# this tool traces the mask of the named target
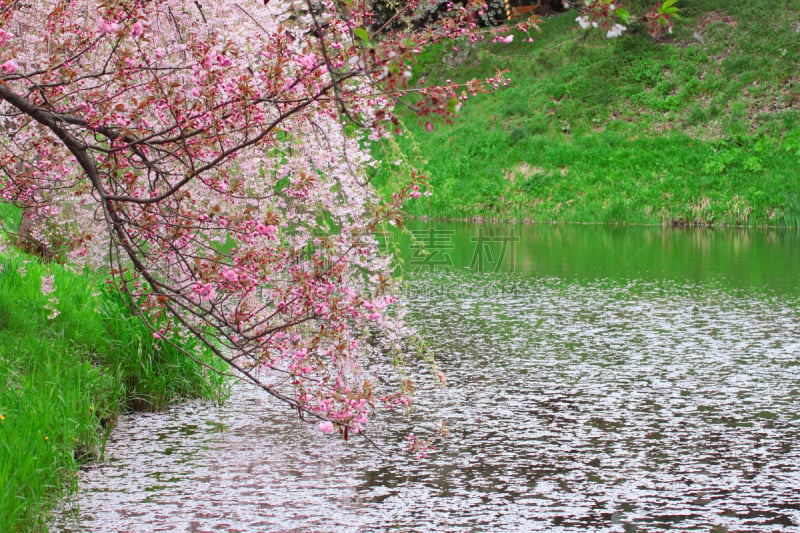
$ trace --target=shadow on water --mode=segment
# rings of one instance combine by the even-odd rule
[[[371,432],[391,453],[379,455],[363,441],[344,443],[328,438],[249,388],[237,387],[230,402],[221,408],[191,402],[160,414],[135,414],[122,421],[107,445],[108,461],[83,472],[78,513],[57,518],[53,530],[144,531],[557,531],[797,531],[800,526],[800,415],[796,409],[800,396],[800,317],[798,281],[800,245],[797,234],[744,232],[674,231],[650,228],[524,227],[443,225],[411,228],[432,236],[439,252],[431,259],[405,238],[399,242],[406,259],[405,299],[412,318],[437,352],[448,381],[446,389],[421,380],[417,414],[377,419]],[[402,441],[409,431],[434,433],[443,423],[450,433],[426,461],[402,453]]]

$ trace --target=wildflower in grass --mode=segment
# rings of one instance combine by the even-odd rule
[[[52,312],[46,317],[50,320],[54,320],[60,313],[57,307],[59,303],[59,299],[55,297],[50,297],[47,304],[43,307]]]
[[[41,277],[41,294],[46,295],[53,293],[55,289],[54,282],[54,275],[50,275]]]

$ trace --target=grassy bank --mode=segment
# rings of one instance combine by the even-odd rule
[[[798,225],[800,218],[800,81],[800,1],[731,3],[714,0],[681,1],[683,17],[672,37],[656,43],[641,29],[612,40],[597,32],[587,34],[574,23],[574,10],[545,20],[533,43],[524,42],[519,33],[511,44],[482,44],[453,51],[451,45],[426,50],[415,69],[415,77],[433,83],[492,75],[496,69],[507,70],[512,81],[508,89],[471,99],[453,125],[440,125],[430,134],[408,115],[409,134],[397,139],[398,146],[375,146],[375,154],[385,163],[375,182],[389,190],[391,164],[401,151],[430,176],[433,195],[414,202],[409,208],[412,215],[459,218],[479,216],[547,221]]]
[[[194,397],[217,398],[226,390],[222,379],[166,345],[159,344],[128,310],[116,294],[103,291],[103,277],[74,273],[56,264],[44,264],[30,256],[6,249],[0,256],[0,531],[46,531],[46,514],[64,493],[75,485],[77,468],[83,462],[98,458],[105,438],[121,412],[132,407],[157,410],[178,399]],[[53,276],[54,291],[49,294],[42,294],[42,278]],[[5,205],[0,215],[13,226],[16,214]]]

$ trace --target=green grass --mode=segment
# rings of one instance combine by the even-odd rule
[[[408,205],[411,215],[450,218],[492,217],[523,220],[602,222],[797,225],[800,213],[800,174],[795,171],[800,161],[800,87],[795,76],[800,69],[800,0],[787,2],[778,7],[763,0],[746,3],[700,0],[684,3],[683,16],[672,37],[657,44],[642,30],[610,41],[599,33],[585,34],[574,22],[574,11],[545,20],[533,43],[523,42],[520,33],[510,45],[483,43],[457,55],[446,45],[427,49],[416,66],[415,77],[429,83],[442,83],[445,76],[456,81],[492,75],[496,69],[507,70],[512,82],[507,88],[471,99],[453,125],[439,124],[432,133],[425,133],[414,117],[405,114],[409,134],[373,147],[378,160],[395,161],[401,152],[430,177],[432,194]],[[402,173],[393,178],[386,163],[375,181],[387,193]]]
[[[45,264],[23,253],[5,249],[0,259],[0,531],[45,531],[47,513],[64,493],[75,487],[77,467],[83,462],[98,458],[105,438],[120,413],[129,408],[159,410],[179,399],[197,397],[220,400],[226,389],[224,379],[169,347],[154,340],[151,333],[132,315],[116,294],[105,291],[102,277],[85,273],[75,273],[56,264]],[[54,275],[55,292],[42,295],[41,278]],[[13,227],[16,211],[4,205],[0,210],[0,218]],[[207,355],[201,356],[212,365],[221,368],[220,363]]]

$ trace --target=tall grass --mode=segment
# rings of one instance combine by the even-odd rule
[[[75,474],[80,463],[99,457],[104,440],[118,415],[127,408],[160,409],[178,399],[196,397],[220,400],[226,389],[224,379],[184,356],[179,351],[157,341],[130,312],[116,294],[103,290],[103,278],[87,273],[75,273],[56,264],[45,264],[30,256],[6,249],[0,257],[0,531],[45,531],[47,513],[65,491],[74,488]],[[53,276],[55,289],[51,294],[42,294],[42,277]],[[6,221],[13,219],[14,213],[5,206],[0,215]],[[205,354],[200,355],[209,364],[221,368],[220,363]]]
[[[415,69],[415,79],[433,83],[492,75],[497,69],[509,72],[510,87],[471,99],[452,125],[438,125],[432,133],[425,132],[414,117],[406,116],[409,134],[396,139],[399,146],[375,145],[375,155],[386,163],[375,182],[389,192],[391,162],[398,159],[396,149],[408,154],[431,178],[433,195],[408,204],[411,214],[455,218],[482,216],[519,219],[602,222],[736,224],[781,224],[793,217],[792,196],[800,189],[800,175],[795,170],[800,158],[800,86],[795,82],[800,56],[800,1],[791,1],[785,9],[763,0],[741,3],[701,0],[684,3],[683,18],[673,37],[655,44],[642,30],[611,41],[599,33],[585,34],[574,22],[574,11],[545,20],[533,43],[526,42],[518,32],[513,44],[480,43],[453,53],[451,43],[425,51]]]

